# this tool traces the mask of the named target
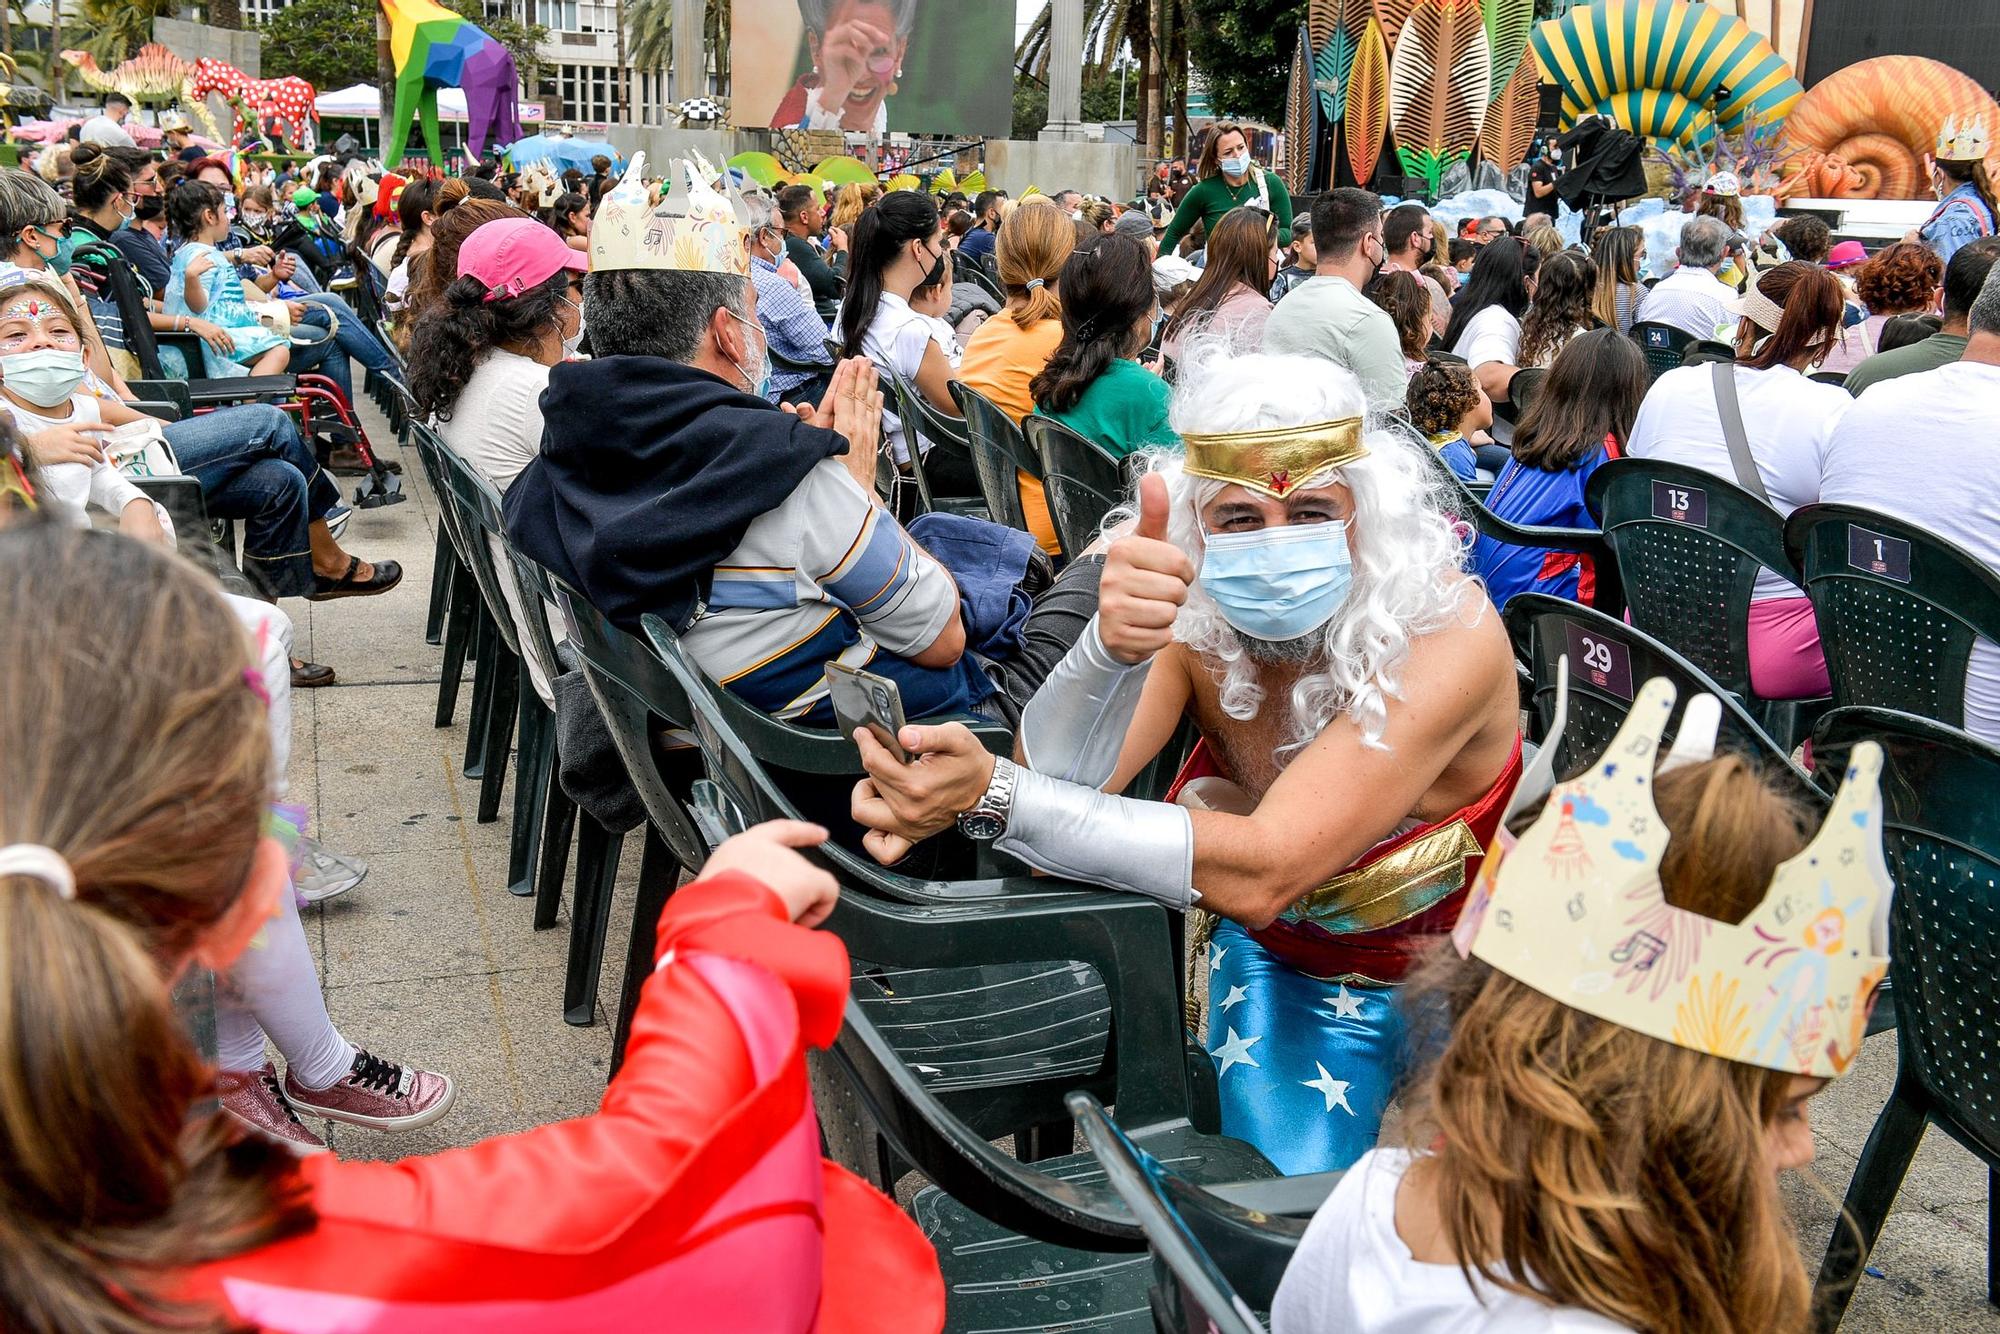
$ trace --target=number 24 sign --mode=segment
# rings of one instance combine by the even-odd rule
[[[1571,660],[1572,669],[1597,688],[1627,701],[1634,698],[1630,654],[1626,646],[1605,638],[1592,628],[1574,621],[1565,621],[1566,650]]]

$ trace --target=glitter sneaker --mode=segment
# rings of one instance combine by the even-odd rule
[[[268,1060],[260,1071],[242,1072],[220,1071],[217,1077],[217,1089],[222,1110],[252,1134],[278,1143],[300,1157],[328,1152],[328,1146],[302,1125],[280,1088],[274,1065]]]
[[[300,899],[307,904],[320,903],[344,893],[361,883],[369,871],[368,863],[359,857],[334,853],[309,836],[301,835],[298,842],[299,868],[296,886]]]
[[[456,1089],[451,1078],[373,1056],[358,1048],[349,1073],[324,1090],[306,1090],[287,1072],[283,1088],[284,1095],[299,1112],[381,1131],[408,1131],[427,1125],[446,1115],[455,1101]]]

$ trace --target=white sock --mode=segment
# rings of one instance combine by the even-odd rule
[[[259,1069],[263,1061],[261,1037],[266,1033],[285,1059],[291,1077],[304,1087],[316,1090],[330,1086],[349,1072],[356,1052],[330,1020],[291,887],[283,891],[281,913],[272,919],[233,966],[229,979],[249,1016],[247,1028],[256,1032],[256,1055],[249,1056],[250,1033],[234,1019],[226,1024],[223,997],[218,994],[218,1046],[220,1063],[225,1070]]]

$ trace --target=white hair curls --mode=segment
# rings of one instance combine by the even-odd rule
[[[1352,495],[1353,584],[1337,615],[1324,627],[1323,669],[1302,675],[1290,692],[1291,715],[1277,760],[1306,745],[1343,713],[1353,720],[1366,744],[1381,749],[1390,698],[1401,698],[1400,674],[1413,640],[1468,612],[1475,622],[1485,607],[1474,580],[1454,578],[1463,566],[1467,541],[1444,512],[1442,490],[1414,440],[1379,418],[1365,428],[1366,458],[1308,477],[1302,488],[1344,484]],[[1218,433],[1300,425],[1365,415],[1365,397],[1358,380],[1346,369],[1319,358],[1237,354],[1223,346],[1196,348],[1184,363],[1170,417],[1181,433]],[[1220,667],[1220,706],[1229,717],[1246,721],[1258,715],[1265,693],[1240,637],[1197,581],[1175,623],[1175,638]],[[1178,455],[1159,454],[1149,462],[1167,481],[1170,497],[1169,536],[1200,569],[1205,544],[1198,515],[1229,484],[1185,475]]]

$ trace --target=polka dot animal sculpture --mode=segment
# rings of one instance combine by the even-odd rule
[[[259,134],[269,127],[290,149],[308,148],[311,133],[318,120],[314,85],[296,76],[260,80],[225,62],[205,57],[195,62],[182,91],[182,100],[207,119],[205,104],[210,93],[220,94],[237,108],[230,142],[240,143],[246,129],[245,108],[254,116]]]

